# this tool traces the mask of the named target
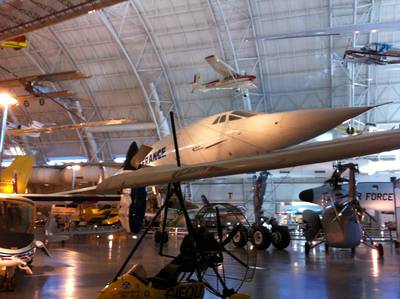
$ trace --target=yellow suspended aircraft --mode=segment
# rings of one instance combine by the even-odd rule
[[[29,43],[28,43],[25,35],[21,35],[14,38],[3,41],[0,45],[1,50],[2,49],[6,49],[10,48],[15,50],[19,50],[28,47]]]

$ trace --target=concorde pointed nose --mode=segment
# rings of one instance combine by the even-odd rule
[[[277,148],[281,148],[298,144],[316,137],[338,126],[345,121],[355,117],[365,112],[378,106],[352,107],[330,108],[311,109],[299,110],[260,115],[251,119],[255,119],[252,128],[258,128],[262,122],[264,128],[268,128],[265,132],[261,132],[259,139],[253,142],[263,145],[267,144],[270,146],[265,150],[272,150]]]
[[[378,105],[375,106],[353,107],[327,108],[317,109],[301,110],[293,111],[292,113],[288,113],[282,116],[282,126],[288,128],[294,128],[303,130],[317,134],[321,134],[329,130],[334,128],[342,123],[347,120],[355,117],[365,112],[378,106]]]

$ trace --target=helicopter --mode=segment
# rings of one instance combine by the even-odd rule
[[[374,217],[361,207],[360,203],[357,197],[355,177],[355,173],[358,173],[358,165],[353,163],[341,164],[334,165],[335,170],[330,179],[326,182],[331,186],[331,190],[327,190],[322,197],[311,201],[324,207],[321,219],[317,212],[310,210],[303,211],[303,232],[306,239],[305,248],[306,255],[308,255],[311,249],[325,243],[326,253],[330,247],[341,248],[350,248],[353,255],[355,252],[355,248],[363,242],[367,246],[378,251],[380,258],[384,255],[383,245],[374,243],[359,221],[364,213],[374,220]],[[308,189],[300,192],[300,199],[306,201],[312,189]],[[344,182],[348,182],[348,194],[343,194],[344,188],[342,188]],[[342,175],[347,169],[349,172],[349,179],[343,178]]]

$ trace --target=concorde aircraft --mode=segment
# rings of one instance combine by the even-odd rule
[[[328,109],[311,109],[267,114],[244,111],[232,111],[217,114],[203,119],[177,131],[177,136],[182,167],[176,166],[175,150],[172,136],[165,137],[146,150],[142,152],[138,161],[130,161],[136,164],[140,161],[142,165],[149,166],[134,170],[121,171],[116,174],[105,179],[93,189],[99,194],[114,194],[124,188],[129,188],[183,181],[188,181],[204,178],[275,169],[342,159],[400,148],[400,130],[393,130],[384,132],[368,133],[357,136],[351,136],[330,141],[309,143],[302,145],[298,144],[313,138],[335,127],[344,121],[378,106],[348,107]],[[130,231],[126,224],[124,228]]]

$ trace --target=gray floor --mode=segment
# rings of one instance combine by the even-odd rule
[[[279,251],[272,249],[257,254],[257,265],[253,280],[243,286],[242,291],[251,294],[253,298],[400,298],[400,250],[385,244],[385,256],[383,260],[379,259],[375,253],[363,246],[358,248],[355,256],[351,257],[350,250],[332,250],[328,256],[324,252],[323,246],[314,250],[308,258],[305,257],[301,241],[293,241],[291,245],[287,250]],[[97,239],[96,236],[77,236],[65,242],[64,248],[59,242],[48,245],[53,257],[47,257],[37,252],[33,265],[34,276],[26,276],[21,274],[17,275],[17,288],[14,292],[0,293],[0,299],[25,298],[95,298],[98,292],[115,274],[135,240],[123,233],[114,234],[114,240],[109,241],[106,234]],[[132,262],[142,262],[149,274],[155,274],[168,260],[157,255],[157,249],[151,239],[147,239]],[[180,239],[172,238],[168,244],[167,248],[172,254],[178,248]],[[206,298],[214,298],[209,294]]]

